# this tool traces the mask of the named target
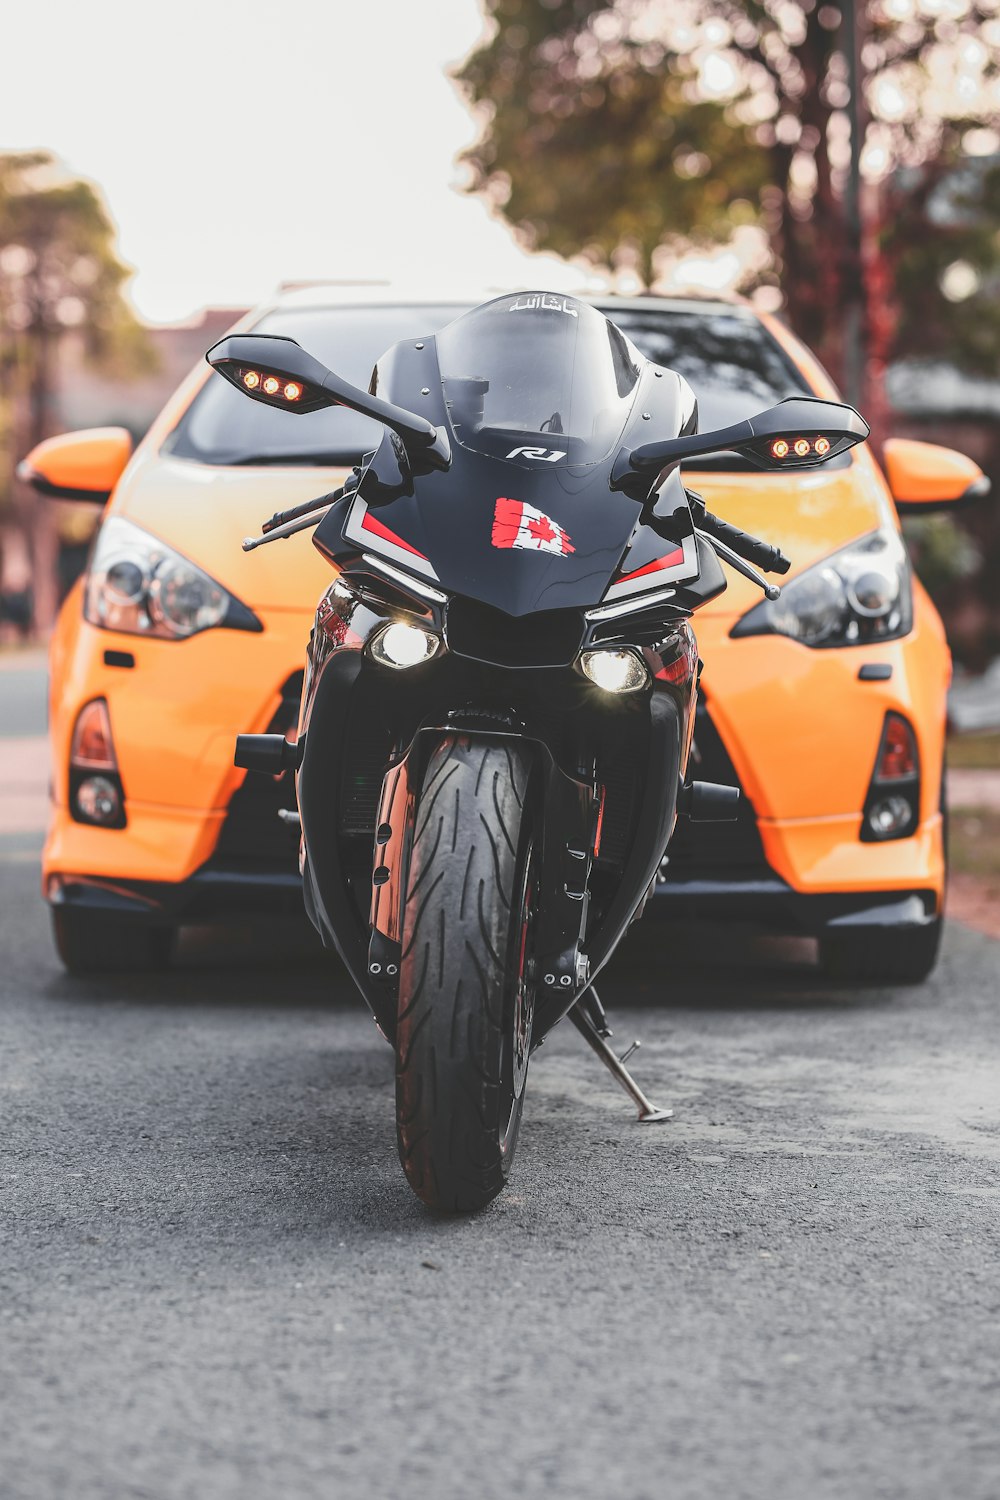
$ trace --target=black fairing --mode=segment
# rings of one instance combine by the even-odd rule
[[[316,529],[315,544],[342,572],[319,603],[304,690],[298,784],[306,906],[325,943],[338,949],[386,1036],[394,1035],[406,905],[406,879],[424,767],[443,737],[518,741],[534,759],[532,820],[538,870],[531,959],[537,997],[536,1043],[584,992],[644,905],[673,829],[691,743],[699,663],[687,615],[726,586],[716,555],[696,527],[677,464],[642,477],[630,470],[629,455],[649,437],[683,437],[697,429],[697,409],[689,386],[673,372],[650,365],[606,319],[543,293],[486,304],[434,336],[398,343],[376,366],[370,394],[417,417],[437,434],[433,453],[408,442],[400,424],[388,431]],[[617,694],[597,686],[586,652],[623,646],[646,667],[642,686]],[[388,628],[402,617],[434,636],[433,655],[407,670],[394,670],[383,654]],[[493,318],[496,342],[469,337]],[[551,320],[538,341],[534,313]]]
[[[398,969],[400,896],[406,875],[413,797],[427,755],[443,734],[456,733],[492,740],[514,737],[534,754],[539,778],[540,899],[535,948],[540,984],[536,1040],[558,1021],[612,954],[654,878],[671,832],[693,721],[697,651],[688,623],[659,624],[656,642],[640,647],[651,675],[647,690],[618,700],[600,693],[577,671],[560,668],[513,671],[446,651],[416,671],[388,675],[370,657],[371,638],[399,611],[368,592],[362,578],[333,584],[320,603],[310,653],[300,730],[304,751],[297,784],[304,839],[303,876],[307,911],[328,946],[337,948],[386,1036],[394,1035],[396,1008],[393,965]],[[440,614],[428,608],[426,623],[438,626]]]
[[[450,593],[470,597],[514,617],[545,610],[582,609],[599,604],[619,569],[646,568],[654,558],[670,553],[694,529],[681,490],[670,521],[650,528],[638,526],[649,482],[633,493],[611,487],[616,455],[634,448],[649,433],[678,436],[696,421],[691,391],[675,372],[654,368],[636,352],[637,377],[627,402],[624,429],[605,461],[572,462],[574,442],[557,434],[510,432],[502,458],[475,451],[458,441],[442,383],[435,337],[398,343],[379,363],[372,380],[372,393],[425,417],[451,434],[452,465],[444,472],[406,453],[398,439],[388,434],[363,470],[357,494],[327,515],[315,533],[316,546],[338,564],[367,549],[387,555]],[[559,538],[557,551],[524,550],[508,541],[510,504],[498,510],[498,502],[527,505],[543,517],[530,523]],[[696,574],[693,549],[687,567],[674,569],[671,583]],[[396,541],[387,547],[386,530]],[[639,551],[631,562],[630,544]]]

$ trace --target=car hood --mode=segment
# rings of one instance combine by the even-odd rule
[[[868,451],[860,451],[848,467],[778,475],[723,473],[685,476],[689,487],[702,494],[710,511],[744,531],[780,547],[793,564],[787,577],[774,579],[781,584],[860,537],[882,526],[897,526],[895,512],[883,478]],[[699,611],[696,619],[710,615],[738,618],[762,599],[761,590],[726,566],[728,590]]]
[[[108,511],[127,518],[183,553],[251,608],[311,611],[331,579],[331,566],[313,549],[309,530],[248,554],[241,551],[242,538],[259,533],[261,523],[273,513],[340,486],[350,471],[345,468],[229,468],[205,465],[139,450],[120,484]],[[895,513],[884,481],[868,451],[859,452],[848,468],[789,474],[710,473],[686,475],[689,485],[703,495],[710,510],[739,528],[780,547],[792,563],[789,579],[856,539],[884,525],[896,526]],[[761,590],[727,567],[728,590],[697,613],[736,619],[760,601]]]
[[[330,564],[312,547],[310,530],[249,553],[241,551],[242,538],[259,533],[262,522],[274,513],[339,487],[350,472],[347,468],[280,467],[215,467],[139,451],[117,490],[108,511],[135,523],[178,550],[252,609],[312,611],[333,576]]]

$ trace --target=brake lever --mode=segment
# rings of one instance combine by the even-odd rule
[[[258,537],[245,537],[241,543],[243,552],[249,552],[261,546],[274,541],[285,539],[303,530],[316,526],[328,513],[332,505],[319,512],[314,512],[304,517],[283,524]]]
[[[781,588],[777,585],[769,583],[762,573],[742,558],[727,545],[716,538],[712,534],[695,527],[697,534],[709,543],[719,557],[726,562],[736,571],[758,586],[769,601],[774,602],[781,597]]]

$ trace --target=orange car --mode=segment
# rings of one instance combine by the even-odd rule
[[[59,955],[72,972],[163,963],[179,925],[300,902],[293,786],[289,777],[248,779],[232,763],[237,732],[295,730],[303,660],[316,600],[331,578],[307,535],[246,555],[239,542],[272,512],[333,488],[375,440],[373,424],[341,408],[308,419],[251,404],[203,365],[179,390],[131,457],[126,433],[112,428],[52,438],[30,453],[22,470],[42,493],[106,505],[87,572],[63,606],[51,651],[52,818],[42,863]],[[951,450],[895,439],[885,447],[885,477],[866,447],[808,473],[751,473],[734,454],[717,454],[694,481],[712,509],[747,531],[780,543],[793,565],[778,602],[766,603],[742,576],[698,616],[705,664],[695,750],[698,776],[743,787],[743,814],[732,824],[688,824],[675,838],[647,922],[679,911],[745,919],[818,937],[821,960],[836,975],[912,982],[926,975],[937,957],[945,876],[943,746],[950,659],[940,619],[909,565],[899,534],[897,509],[958,500],[986,483],[976,464]],[[698,395],[702,430],[724,426],[793,394],[836,394],[809,352],[780,325],[737,303],[645,298],[598,301],[649,357],[684,374]],[[382,350],[404,337],[434,332],[469,304],[404,300],[374,289],[316,289],[290,293],[247,318],[240,328],[289,335],[361,386]]]

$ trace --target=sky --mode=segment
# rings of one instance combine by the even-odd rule
[[[478,0],[173,0],[169,7],[138,0],[46,0],[5,10],[5,77],[0,95],[0,150],[46,148],[100,188],[119,228],[121,256],[136,272],[129,294],[140,315],[153,323],[183,320],[205,304],[242,306],[254,303],[287,278],[391,278],[443,288],[455,283],[480,287],[530,282],[569,289],[580,276],[550,257],[528,258],[480,201],[458,191],[457,153],[476,136],[476,125],[446,73],[485,33]]]

